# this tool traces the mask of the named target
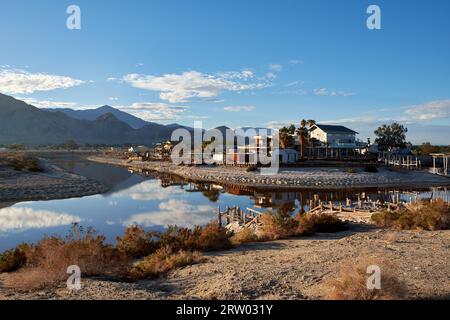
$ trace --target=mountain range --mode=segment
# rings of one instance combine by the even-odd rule
[[[160,141],[169,139],[173,130],[179,128],[190,128],[175,124],[167,126],[160,124],[145,121],[109,106],[105,106],[97,109],[78,111],[67,109],[60,110],[50,109],[40,109],[10,96],[0,94],[0,144],[23,144],[31,146],[65,143],[69,140],[74,140],[80,144],[140,144],[150,146]]]
[[[110,113],[116,117],[119,120],[127,124],[134,129],[139,129],[150,123],[139,118],[127,113],[107,105],[101,107],[94,109],[79,110],[75,110],[68,108],[49,108],[44,110],[48,111],[57,112],[61,112],[65,113],[69,117],[81,120],[88,120],[93,121],[97,119],[101,116],[105,114]]]

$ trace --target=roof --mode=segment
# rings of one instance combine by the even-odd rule
[[[327,133],[342,133],[357,134],[359,133],[355,131],[348,128],[344,126],[338,125],[330,125],[320,124],[316,124],[309,130],[313,130],[316,127],[320,128],[322,130]]]

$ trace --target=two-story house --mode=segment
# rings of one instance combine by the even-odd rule
[[[356,153],[361,153],[361,150],[367,147],[367,144],[357,140],[356,138],[357,132],[344,126],[338,125],[316,124],[309,128],[309,136],[311,140],[315,142],[313,152],[315,157],[346,157]]]

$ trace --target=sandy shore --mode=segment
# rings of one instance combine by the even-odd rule
[[[194,166],[190,167],[174,165],[168,162],[154,162],[130,161],[119,159],[92,156],[88,160],[144,170],[148,170],[165,173],[171,173],[187,179],[202,182],[248,186],[259,188],[282,189],[294,188],[299,189],[330,189],[384,187],[407,187],[422,188],[442,186],[450,186],[450,178],[434,175],[424,171],[414,171],[380,168],[378,173],[369,173],[360,168],[354,168],[356,173],[349,173],[343,168],[338,167],[296,168],[281,168],[277,174],[268,176],[261,175],[259,171],[253,172],[246,172],[244,168],[228,167]]]
[[[355,230],[341,233],[263,243],[249,244],[233,250],[208,254],[208,262],[183,268],[170,273],[167,278],[130,283],[115,282],[104,279],[82,279],[83,289],[77,292],[70,292],[62,286],[60,289],[30,293],[18,293],[0,287],[0,299],[323,299],[327,293],[324,281],[336,275],[339,262],[343,260],[354,259],[363,252],[387,258],[396,265],[395,272],[396,276],[408,285],[408,299],[450,299],[450,282],[448,276],[450,258],[448,254],[450,247],[450,231],[421,232],[417,231],[401,231],[397,232],[364,228],[355,233]],[[0,280],[4,279],[8,275],[2,274]]]
[[[54,165],[44,162],[45,171],[42,173],[36,172],[16,171],[9,167],[4,166],[0,166],[0,202],[60,199],[87,196],[107,191],[107,187],[97,182],[75,174],[70,173]]]

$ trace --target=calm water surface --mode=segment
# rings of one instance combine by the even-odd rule
[[[388,200],[397,193],[393,190],[351,190],[336,192],[328,191],[300,191],[278,192],[233,189],[211,184],[199,184],[187,183],[179,178],[168,176],[156,176],[152,174],[134,173],[122,168],[107,165],[73,161],[64,163],[65,167],[77,173],[99,180],[112,188],[109,193],[73,199],[11,203],[0,203],[0,251],[11,248],[22,242],[35,242],[45,235],[65,235],[73,222],[79,222],[84,226],[91,226],[105,236],[109,242],[114,243],[116,236],[122,235],[125,227],[134,224],[138,224],[150,229],[160,230],[169,225],[189,226],[205,224],[216,218],[216,211],[219,206],[223,209],[227,206],[239,206],[243,208],[253,208],[260,211],[273,210],[283,206],[295,208],[296,211],[307,205],[314,194],[319,194],[323,201],[344,201],[347,197],[355,200],[360,196],[364,195],[372,199]],[[449,201],[449,191],[440,189],[417,192],[403,189],[399,196],[407,201],[410,197],[442,197]]]

